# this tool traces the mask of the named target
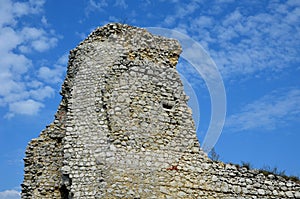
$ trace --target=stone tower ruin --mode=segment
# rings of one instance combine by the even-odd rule
[[[186,105],[188,98],[183,91],[183,87],[176,69],[177,60],[181,52],[180,44],[175,40],[153,35],[143,29],[121,24],[109,24],[95,30],[70,53],[67,75],[62,87],[62,99],[53,122],[43,130],[38,138],[32,140],[26,149],[24,181],[22,185],[22,199],[40,199],[118,198],[186,198],[300,198],[300,187],[299,183],[271,174],[210,160],[200,148],[197,138],[190,108]]]

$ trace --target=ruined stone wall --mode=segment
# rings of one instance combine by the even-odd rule
[[[183,86],[175,67],[181,50],[179,43],[174,40],[152,35],[145,30],[121,24],[109,24],[97,29],[75,49],[71,51],[70,56],[67,76],[62,88],[62,94],[63,98],[54,122],[44,130],[38,138],[31,141],[26,149],[25,168],[25,174],[22,192],[22,199],[33,198],[300,198],[300,187],[299,183],[288,181],[279,176],[271,175],[266,176],[258,171],[239,168],[234,165],[212,162],[200,148],[197,139],[190,109],[187,105],[187,97],[183,90]]]
[[[65,136],[65,129],[66,111],[67,113],[66,104],[66,97],[63,98],[60,104],[53,123],[49,125],[46,129],[42,131],[39,137],[31,140],[27,147],[24,162],[25,168],[24,181],[22,185],[22,198],[63,198],[65,190],[62,184],[62,178],[61,169],[63,161],[63,145],[62,141]]]

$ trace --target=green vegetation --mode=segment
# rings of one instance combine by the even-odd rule
[[[300,178],[297,176],[290,176],[286,175],[285,170],[280,170],[276,167],[271,168],[270,166],[265,166],[261,169],[258,170],[264,174],[264,175],[268,175],[271,174],[280,176],[287,180],[290,180],[296,182],[300,182]]]
[[[242,161],[241,163],[243,164],[240,166],[247,168],[248,170],[253,169],[253,168],[250,162],[246,162]]]
[[[281,176],[285,176],[286,174],[285,175],[285,170],[280,171],[277,167],[270,168],[272,167],[268,166],[265,166],[261,169],[260,170],[260,171],[271,174],[273,174]]]
[[[300,183],[300,177],[298,176],[290,176],[286,175],[285,170],[280,170],[276,167],[265,166],[262,168],[257,170],[262,173],[266,176],[271,175],[269,174],[280,176],[287,180],[293,181],[299,183]],[[215,148],[213,148],[208,155],[208,157],[212,160],[217,162],[220,160],[220,156],[215,150]],[[255,169],[250,162],[246,162],[242,161],[241,164],[233,164],[238,168],[239,168],[243,167],[249,169],[247,170]],[[229,163],[232,164],[234,163]]]

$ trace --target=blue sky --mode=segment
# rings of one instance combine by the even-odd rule
[[[38,135],[52,120],[60,99],[59,91],[66,71],[68,52],[87,36],[95,28],[110,22],[121,22],[140,27],[162,27],[179,31],[189,36],[200,43],[217,65],[224,82],[227,99],[227,114],[224,129],[215,147],[222,161],[236,163],[249,162],[258,169],[265,166],[276,167],[280,170],[285,170],[287,174],[300,176],[300,77],[300,0],[264,0],[260,1],[204,0],[181,1],[177,0],[137,0],[133,1],[115,0],[48,1],[44,0],[0,0],[0,142],[0,199],[9,198],[19,198],[18,194],[23,176],[23,157],[27,143]],[[200,78],[195,77],[193,84],[196,85],[200,108],[200,125],[197,133],[201,143],[209,124],[210,114],[210,101],[209,92]],[[182,65],[188,64],[181,60]]]

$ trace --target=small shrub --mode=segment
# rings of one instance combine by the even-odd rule
[[[265,175],[274,174],[282,177],[287,180],[294,181],[292,182],[300,183],[300,178],[297,176],[290,176],[286,175],[285,170],[280,170],[276,167],[271,168],[270,166],[265,166],[259,171],[261,172]]]
[[[215,161],[219,161],[220,157],[219,154],[216,153],[215,148],[212,148],[212,149],[209,153],[208,155],[211,160]]]
[[[258,171],[266,176],[270,175],[271,174],[283,177],[284,179],[292,181],[296,183],[300,184],[300,177],[298,176],[287,176],[285,172],[285,170],[280,170],[276,167],[264,166],[263,168],[259,169],[258,170]],[[241,167],[244,167],[248,169],[253,169],[251,163],[242,161],[241,163]],[[238,166],[240,165],[235,165]]]
[[[261,171],[270,172],[268,173],[278,175],[284,177],[282,176],[286,176],[285,171],[285,170],[280,171],[277,167],[270,168],[272,167],[269,166],[264,166],[261,170]]]
[[[241,164],[242,162],[242,167],[244,167],[248,169],[248,170],[253,168],[250,162],[246,162],[242,161]]]
[[[297,176],[289,176],[289,180],[296,182],[299,182],[300,184],[300,178]]]

